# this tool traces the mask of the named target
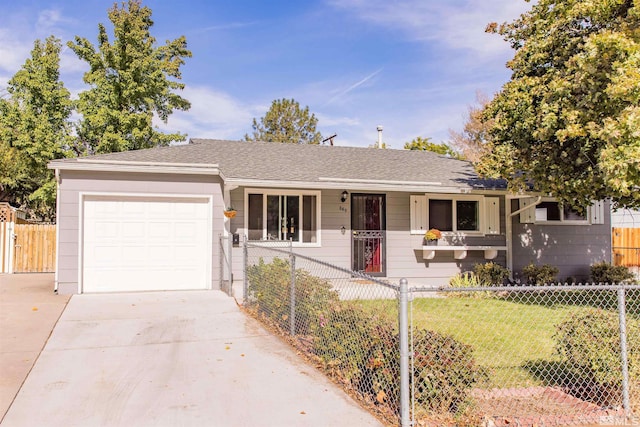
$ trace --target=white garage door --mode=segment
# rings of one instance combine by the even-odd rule
[[[83,204],[82,281],[82,292],[105,292],[204,289],[210,286],[211,254],[211,239],[210,198],[184,198],[85,196]]]

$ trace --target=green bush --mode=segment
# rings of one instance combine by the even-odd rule
[[[449,288],[477,288],[482,286],[481,282],[476,274],[472,272],[465,272],[463,273],[458,273],[449,280]],[[476,291],[472,292],[466,292],[462,291],[460,292],[447,292],[444,294],[448,297],[459,297],[480,298],[488,296],[488,293]]]
[[[474,268],[474,272],[482,286],[499,286],[503,284],[505,279],[509,278],[509,270],[506,268],[494,262],[487,262],[489,263],[475,264]]]
[[[267,264],[261,258],[257,265],[247,267],[248,291],[248,299],[247,308],[255,311],[267,317],[276,326],[286,331],[290,330],[291,298],[291,265],[288,260],[274,258],[273,263]],[[310,324],[333,302],[338,301],[338,293],[332,289],[329,281],[313,276],[303,269],[295,269],[295,334],[306,334]]]
[[[555,337],[557,350],[566,360],[571,382],[593,390],[586,397],[601,405],[616,405],[621,403],[621,387],[622,383],[619,322],[617,313],[601,309],[592,308],[585,311],[573,313],[571,317],[557,326]],[[630,382],[637,384],[640,379],[640,343],[634,339],[627,339]],[[637,337],[640,332],[638,321],[632,318],[627,318],[627,337]]]
[[[399,410],[399,340],[394,321],[368,312],[355,303],[343,302],[321,317],[317,325],[313,328],[315,353],[323,362],[325,368],[364,395],[395,413]],[[414,364],[413,379],[416,403],[423,409],[441,413],[460,414],[464,411],[471,387],[479,378],[480,370],[477,366],[470,346],[462,344],[451,337],[432,331],[415,329],[413,333]]]
[[[635,278],[626,266],[614,266],[603,261],[603,262],[595,264],[590,267],[590,273],[591,281],[597,283],[619,284],[629,282]]]
[[[532,263],[523,268],[523,276],[526,283],[529,284],[541,285],[546,284],[551,284],[556,282],[556,277],[560,270],[557,267],[546,264],[542,265],[535,265]]]

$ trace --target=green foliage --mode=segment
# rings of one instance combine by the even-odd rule
[[[480,379],[481,371],[476,363],[471,346],[464,344],[450,336],[433,331],[421,329],[413,332],[415,400],[422,406],[438,412],[447,412],[459,414],[465,409],[469,399],[469,393],[472,387]]]
[[[567,205],[583,211],[593,201],[610,197],[619,207],[639,207],[640,203],[640,92],[640,11],[637,1],[621,0],[541,0],[533,4],[532,9],[511,23],[489,26],[488,31],[500,33],[517,52],[507,66],[513,71],[511,79],[486,107],[484,118],[492,121],[490,131],[490,151],[482,158],[478,170],[483,176],[508,179],[510,190],[521,191],[533,186],[533,190],[552,195]]]
[[[486,262],[488,263],[476,264],[474,266],[474,272],[482,286],[499,286],[503,284],[504,280],[509,277],[509,270],[506,268],[494,262]]]
[[[546,264],[542,265],[535,265],[532,263],[523,268],[523,278],[527,284],[538,285],[551,284],[556,282],[556,277],[560,270],[557,267]]]
[[[399,338],[396,326],[397,322],[383,310],[373,312],[364,308],[363,304],[352,301],[340,301],[337,294],[326,280],[311,275],[306,271],[297,269],[295,273],[296,280],[295,295],[295,324],[296,334],[303,335],[304,349],[318,359],[326,371],[350,390],[354,390],[368,401],[375,401],[380,408],[386,408],[383,412],[397,416],[399,408]],[[460,343],[451,337],[435,332],[416,329],[413,333],[416,369],[413,378],[416,389],[416,402],[423,407],[433,411],[459,415],[465,412],[471,388],[479,379],[480,371],[475,361],[471,347]],[[247,309],[256,313],[270,324],[275,326],[285,334],[289,334],[291,263],[275,257],[271,263],[265,263],[262,258],[257,265],[247,267],[247,277],[249,281]]]
[[[53,171],[47,169],[47,163],[52,160],[70,156],[69,146],[71,142],[69,117],[72,109],[70,94],[59,79],[59,69],[61,41],[52,36],[43,41],[36,40],[30,57],[16,74],[9,80],[7,89],[8,97],[0,101],[0,199],[25,208],[33,215],[48,220],[55,219],[55,207],[56,187]]]
[[[413,139],[412,141],[405,143],[404,148],[406,150],[430,151],[438,154],[445,155],[455,158],[460,158],[459,154],[449,146],[443,143],[441,144],[437,144],[433,143],[429,137],[423,138],[419,136]]]
[[[299,103],[293,99],[282,99],[274,100],[266,114],[259,122],[254,118],[252,124],[253,132],[253,136],[245,135],[245,141],[261,141],[304,144],[319,144],[322,140],[322,135],[315,129],[318,121],[314,114],[310,114],[308,106],[301,110]]]
[[[268,265],[261,258],[259,264],[247,267],[248,291],[249,302],[248,307],[267,317],[274,325],[285,331],[289,331],[291,310],[290,300],[291,288],[291,265],[288,260],[276,258]],[[307,333],[310,324],[316,320],[321,312],[325,311],[329,304],[338,300],[337,292],[332,290],[329,282],[314,276],[302,269],[295,269],[295,331],[297,335]]]
[[[590,276],[593,283],[600,283],[617,284],[630,282],[634,277],[633,275],[626,266],[614,266],[603,261],[603,262],[595,264],[590,267]]]
[[[601,396],[603,400],[595,403],[604,405],[621,403],[621,377],[620,338],[618,314],[600,309],[591,308],[585,311],[574,313],[565,321],[557,325],[555,337],[557,351],[566,359],[574,384],[578,378],[592,387],[597,387],[597,393],[591,393],[591,397]],[[637,340],[627,340],[628,352],[629,376],[632,383],[637,384],[640,379],[640,347]],[[627,322],[627,335],[637,337],[640,332],[640,326],[637,320],[628,317]]]
[[[78,131],[79,143],[75,148],[79,154],[107,153],[168,145],[172,141],[183,141],[186,136],[178,133],[164,134],[153,127],[154,114],[166,123],[174,109],[188,110],[191,104],[174,92],[184,88],[184,84],[178,82],[181,78],[180,66],[184,64],[184,58],[192,56],[184,36],[157,47],[155,38],[151,36],[150,30],[153,25],[151,8],[141,6],[140,1],[129,0],[119,8],[117,2],[108,12],[108,17],[113,25],[114,39],[111,43],[104,24],[98,24],[98,44],[97,48],[85,38],[75,36],[75,42],[69,42],[68,46],[83,60],[89,64],[90,69],[84,76],[84,81],[92,87],[81,93],[77,107],[82,116]]]
[[[489,286],[489,283],[485,283],[473,272],[464,272],[462,273],[458,273],[449,280],[449,288],[478,288],[484,286]],[[446,297],[461,298],[487,298],[492,296],[491,292],[475,291],[469,292],[462,291],[458,292],[445,292]]]
[[[326,369],[364,394],[369,395],[380,404],[384,404],[395,414],[399,409],[399,338],[393,320],[374,314],[351,302],[344,302],[332,306],[330,310],[320,318],[317,327],[313,329],[315,354],[321,358]],[[433,331],[418,329],[413,331],[414,364],[413,377],[416,403],[423,409],[443,414],[449,413],[459,415],[465,410],[471,388],[478,380],[481,372],[475,361],[471,347],[452,338]]]
[[[393,414],[399,409],[399,357],[397,335],[393,321],[380,314],[373,314],[364,310],[359,304],[351,302],[331,304],[328,310],[320,315],[312,331],[314,345],[313,350],[315,355],[319,357],[328,372],[351,387],[355,387],[359,392],[389,406]]]

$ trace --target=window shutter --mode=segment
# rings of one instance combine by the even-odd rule
[[[411,233],[416,234],[421,234],[427,232],[427,199],[426,195],[410,195],[410,211],[411,229]]]
[[[605,216],[605,205],[604,201],[595,201],[590,208],[590,224],[604,224]]]
[[[519,200],[519,205],[521,210],[522,209],[527,207],[531,208],[523,210],[520,214],[520,223],[535,223],[535,210],[532,206],[536,199],[531,197],[527,198],[523,198]]]
[[[485,234],[500,234],[500,203],[498,197],[486,197],[485,200]]]

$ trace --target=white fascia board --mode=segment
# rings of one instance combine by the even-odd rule
[[[76,162],[58,161],[53,161],[48,164],[48,169],[63,170],[90,171],[154,173],[191,174],[202,175],[221,175],[217,164],[200,165],[196,164],[168,163],[136,162],[116,161],[80,160],[79,158]]]
[[[270,180],[226,178],[224,184],[232,184],[237,186],[267,188],[284,188],[307,189],[315,189],[319,190],[328,189],[335,189],[351,191],[378,191],[411,192],[440,193],[469,193],[472,189],[465,187],[456,187],[430,186],[423,184],[410,183],[360,182],[335,182],[325,181],[321,182],[315,181],[286,181]]]

